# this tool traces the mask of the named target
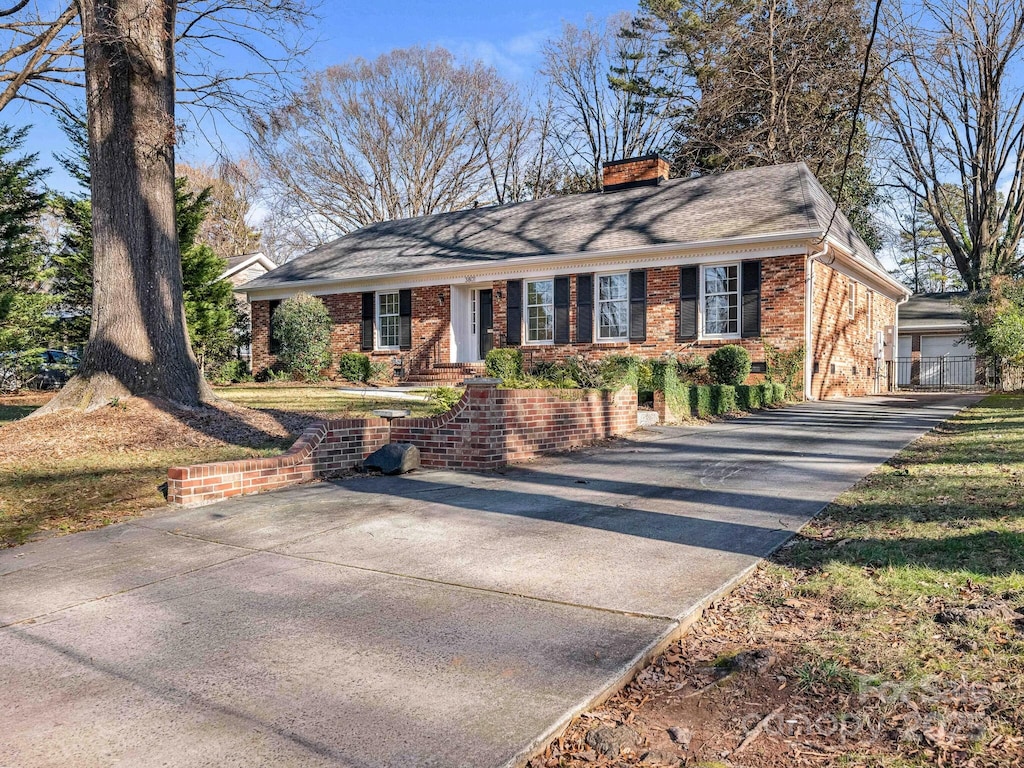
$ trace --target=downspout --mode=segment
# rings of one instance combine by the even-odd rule
[[[897,376],[898,363],[897,362],[899,335],[899,311],[901,306],[909,301],[912,294],[906,293],[901,300],[897,301],[895,309],[892,339],[893,350],[891,356],[893,361],[891,386],[887,380],[886,393],[890,393],[898,389]],[[882,353],[883,361],[887,360],[884,346],[886,342],[883,337],[883,346]]]
[[[808,255],[805,260],[805,329],[804,396],[804,400],[812,400],[813,350],[813,341],[814,279],[814,262],[828,254],[830,250],[829,242],[825,242],[821,250]]]

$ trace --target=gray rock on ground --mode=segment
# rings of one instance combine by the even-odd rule
[[[363,465],[365,469],[377,470],[386,475],[398,475],[420,468],[420,451],[415,445],[400,443],[390,443],[375,451],[363,461]]]

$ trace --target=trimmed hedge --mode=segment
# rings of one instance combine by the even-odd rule
[[[675,419],[689,419],[691,415],[691,387],[679,381],[679,372],[675,360],[656,360],[651,362],[652,374],[652,384],[655,390],[663,392],[667,409]]]
[[[759,389],[763,407],[771,407],[775,402],[775,391],[773,385],[769,382],[763,382],[755,386]]]
[[[718,416],[732,413],[738,410],[737,404],[736,389],[734,385],[715,385],[711,387],[711,394],[712,414]]]
[[[751,371],[751,361],[750,356],[746,349],[738,345],[730,344],[719,348],[709,355],[707,362],[712,381],[717,384],[734,386],[743,384]]]
[[[698,418],[708,418],[712,413],[712,388],[708,385],[699,385],[690,387],[690,403],[691,413]]]
[[[786,402],[787,398],[787,387],[785,383],[779,382],[773,382],[772,387],[774,391],[774,403],[779,404]]]
[[[762,390],[759,385],[740,385],[736,387],[736,394],[737,404],[740,409],[747,411],[751,411],[759,409],[763,407],[763,401]]]

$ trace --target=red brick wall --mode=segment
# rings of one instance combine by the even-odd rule
[[[397,357],[403,360],[407,371],[430,368],[431,362],[448,362],[450,358],[450,319],[451,291],[449,285],[412,289],[412,349],[405,351],[372,351],[368,353],[374,359],[384,361]],[[320,296],[328,310],[334,325],[331,336],[332,365],[331,374],[335,370],[338,359],[343,352],[361,351],[361,293],[343,293]],[[253,319],[252,370],[257,373],[273,365],[277,358],[269,353],[270,332],[269,301],[253,301],[252,306]]]
[[[227,462],[220,462],[172,468],[168,470],[168,501],[188,505],[201,505],[240,495],[259,493],[331,475],[356,466],[370,453],[388,442],[388,425],[384,419],[351,419],[320,422],[311,425],[286,453],[273,457]]]
[[[578,390],[500,390],[492,379],[469,384],[461,401],[445,414],[434,418],[394,420],[390,429],[383,419],[356,419],[321,422],[310,427],[287,453],[277,457],[171,468],[168,473],[168,501],[196,506],[234,496],[262,492],[335,474],[358,465],[366,456],[390,441],[412,443],[420,449],[422,466],[467,469],[493,469],[549,452],[562,451],[637,429],[636,393],[628,387],[616,393]]]
[[[647,340],[642,343],[621,342],[579,344],[576,340],[576,276],[570,277],[570,346],[522,344],[525,358],[534,362],[549,362],[561,359],[568,355],[582,355],[589,358],[598,358],[613,354],[638,355],[646,357],[658,357],[668,352],[682,358],[695,354],[705,355],[726,344],[739,344],[749,351],[753,362],[764,362],[762,338],[692,342],[678,342],[679,304],[679,266],[647,269]],[[791,349],[803,343],[804,335],[803,299],[804,295],[804,255],[769,258],[762,262],[761,310],[761,330],[763,338],[780,348]],[[503,341],[507,336],[506,299],[495,300],[494,328]],[[505,297],[507,289],[506,283],[495,283],[493,287]]]
[[[872,292],[870,326],[868,307],[869,287],[861,283],[856,286],[855,317],[849,318],[849,300],[851,279],[825,264],[815,261],[812,327],[812,360],[818,369],[812,376],[811,390],[814,397],[823,398],[868,395],[876,392],[877,363],[872,355],[875,334],[895,322],[896,302],[877,292]],[[884,390],[884,377],[879,383]]]

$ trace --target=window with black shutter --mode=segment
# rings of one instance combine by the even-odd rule
[[[507,304],[506,323],[506,344],[511,345],[520,345],[522,341],[522,280],[511,280],[506,283],[506,300]]]
[[[741,317],[741,334],[743,338],[755,338],[761,336],[761,261],[744,261],[742,265],[741,288],[742,294]]]
[[[555,344],[568,344],[570,340],[569,321],[570,287],[568,276],[554,278],[554,329],[553,340]]]
[[[375,294],[372,292],[366,292],[361,295],[362,308],[361,306],[361,350],[366,351],[371,351],[374,347]]]
[[[642,342],[646,340],[647,270],[634,270],[629,273],[629,342]]]
[[[682,266],[680,270],[680,307],[679,340],[696,340],[698,333],[699,268],[695,266]]]
[[[593,340],[593,275],[586,274],[576,276],[577,286],[577,311],[576,318],[577,322],[576,337],[576,343],[583,344],[590,344]]]

